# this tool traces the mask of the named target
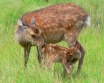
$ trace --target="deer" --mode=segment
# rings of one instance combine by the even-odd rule
[[[82,68],[84,58],[85,54],[85,50],[84,48],[79,42],[77,38],[82,29],[86,29],[83,27],[86,27],[90,25],[90,17],[88,13],[86,13],[84,9],[78,5],[77,5],[73,3],[65,3],[61,4],[57,4],[53,5],[37,10],[30,12],[28,12],[22,15],[22,16],[19,20],[19,22],[17,22],[16,35],[21,35],[21,39],[18,39],[17,40],[19,43],[24,49],[24,56],[25,60],[24,64],[26,68],[30,52],[31,46],[37,46],[38,56],[38,60],[40,64],[42,60],[42,55],[41,50],[40,52],[43,43],[50,43],[54,44],[59,42],[61,41],[65,41],[68,45],[69,48],[75,46],[77,43],[80,47],[81,57],[78,64],[77,74],[79,74]],[[27,38],[22,36],[24,34],[19,34],[18,31],[20,27],[24,28],[23,31],[25,31],[25,28],[23,27],[27,27],[27,29],[32,29],[34,34],[30,34],[28,33],[33,39],[34,37],[34,42],[37,41],[34,45],[33,44],[32,42],[28,42],[29,40],[27,36]],[[39,38],[41,41],[37,40],[35,37],[37,34],[41,36],[41,39]],[[25,38],[26,40],[21,41],[22,38],[23,39]],[[33,30],[34,28],[35,30],[35,31]]]
[[[69,76],[70,77],[71,77],[73,69],[75,64],[81,57],[81,53],[77,44],[75,44],[77,45],[69,48],[64,47],[54,44],[43,44],[42,49],[43,58],[42,61],[42,66],[45,67],[46,66],[49,70],[53,63],[54,63],[58,62],[62,64],[63,68],[63,75],[65,78],[66,70]]]
[[[26,68],[27,65],[25,64],[27,64],[30,51],[31,46],[35,46],[39,47],[40,44],[42,46],[44,44],[44,40],[43,39],[40,35],[40,33],[38,29],[36,28],[32,28],[32,25],[31,28],[28,28],[28,26],[24,26],[20,20],[18,20],[16,27],[15,36],[17,40],[22,47],[24,47],[24,61],[25,61],[24,65]],[[32,24],[34,22],[31,22],[31,26]]]

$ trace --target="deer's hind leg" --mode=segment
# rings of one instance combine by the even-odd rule
[[[78,35],[81,30],[83,26],[82,24],[79,28],[77,27],[72,29],[68,31],[66,31],[66,34],[64,36],[65,41],[68,43],[69,48],[76,45],[76,43],[80,45],[80,49],[79,49],[81,53],[81,57],[78,64],[77,74],[79,74],[81,70],[83,64],[84,54],[85,56],[85,51],[83,47],[81,45],[77,40]]]
[[[83,62],[85,55],[85,50],[81,44],[77,41],[77,44],[81,47],[79,49],[81,53],[81,58],[79,60],[77,72],[77,74],[80,74],[81,69],[83,64]]]

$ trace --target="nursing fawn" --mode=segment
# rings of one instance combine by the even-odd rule
[[[45,66],[49,68],[50,70],[51,65],[56,62],[58,62],[62,64],[63,66],[63,74],[65,77],[66,70],[70,77],[71,75],[75,64],[81,57],[81,53],[78,47],[77,48],[77,44],[75,47],[68,48],[56,45],[57,44],[44,44],[46,45],[42,46],[42,51],[43,57],[42,62],[42,66]]]

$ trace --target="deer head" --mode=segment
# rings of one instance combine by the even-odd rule
[[[20,33],[22,37],[23,41],[24,41],[31,44],[31,45],[35,45],[41,47],[44,43],[43,39],[41,35],[41,30],[40,30],[36,27],[35,26],[35,20],[36,19],[32,18],[31,23],[28,25],[27,25],[22,22],[24,21],[18,20],[17,25],[18,25],[18,29],[17,33]]]

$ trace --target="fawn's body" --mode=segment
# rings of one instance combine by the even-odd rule
[[[42,62],[43,66],[47,66],[49,69],[50,67],[53,63],[58,62],[62,64],[63,66],[64,72],[63,72],[65,76],[65,71],[67,71],[70,76],[74,67],[74,64],[80,59],[81,55],[81,54],[78,48],[77,47],[73,47],[69,48],[69,49],[64,47],[53,44],[47,44],[42,47],[42,52],[44,56],[43,55],[43,59]]]

